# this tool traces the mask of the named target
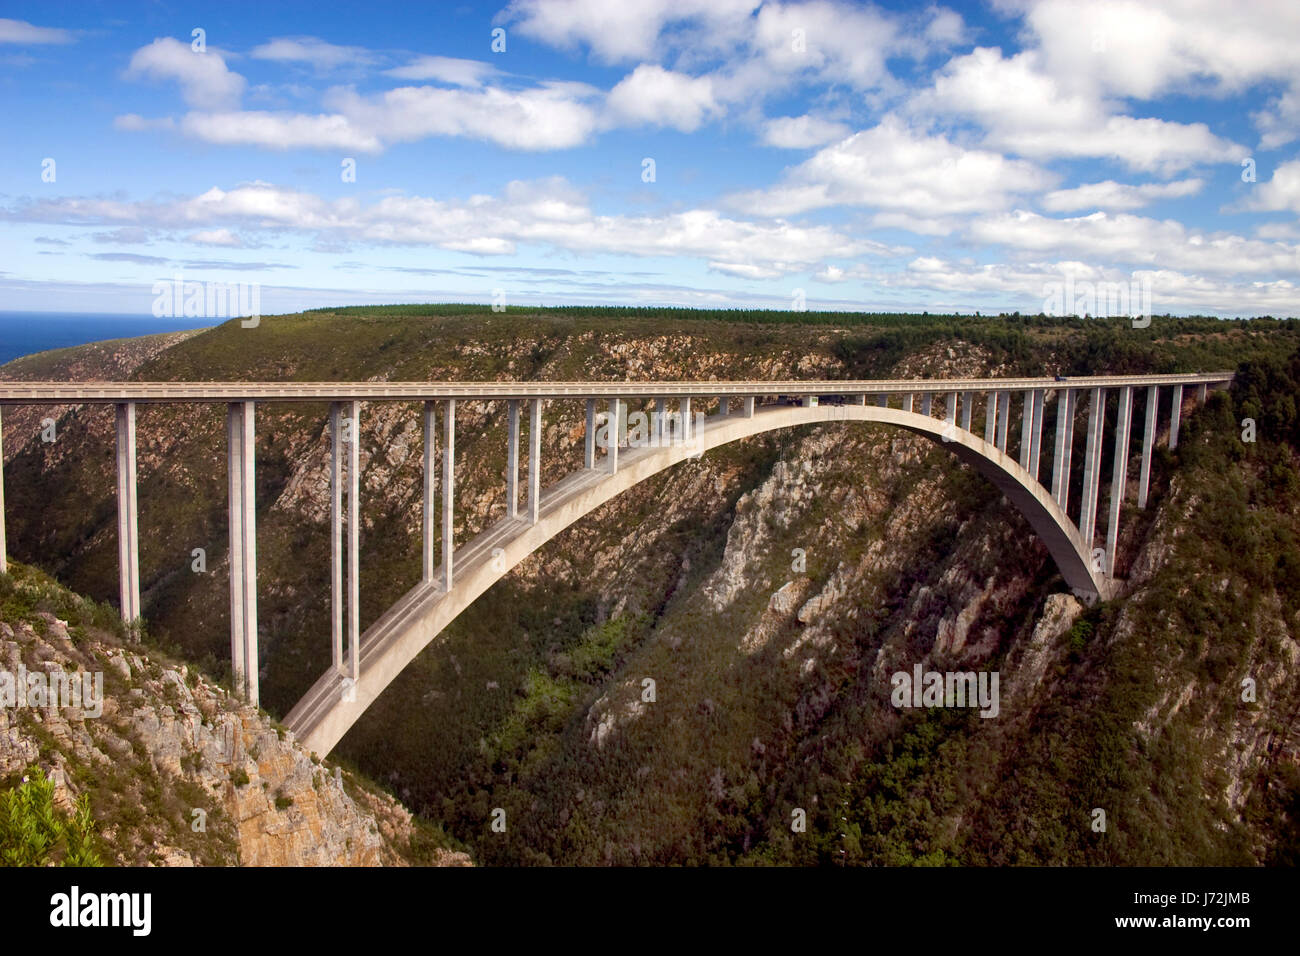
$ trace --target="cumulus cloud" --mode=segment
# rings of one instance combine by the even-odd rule
[[[1144,266],[1181,269],[1220,275],[1294,274],[1300,261],[1300,246],[1250,239],[1230,233],[1206,233],[1190,229],[1175,220],[1159,220],[1128,214],[1093,213],[1087,216],[1057,219],[1018,209],[1012,213],[981,218],[971,222],[967,235],[980,242],[1033,252],[1078,255],[1097,261],[1121,262]]]
[[[128,77],[146,76],[155,79],[168,79],[178,82],[185,102],[198,109],[211,110],[227,109],[238,105],[246,84],[242,76],[229,70],[221,54],[212,48],[202,53],[193,51],[190,46],[172,38],[160,38],[134,52],[127,70]]]
[[[1123,184],[1110,180],[1049,192],[1043,197],[1042,204],[1045,209],[1055,212],[1065,212],[1086,209],[1128,210],[1142,207],[1156,200],[1185,197],[1199,193],[1204,185],[1203,179],[1195,178],[1165,183]]]
[[[822,118],[810,114],[796,117],[780,117],[769,120],[763,125],[762,140],[765,145],[789,149],[808,149],[846,138],[852,131],[846,124]]]
[[[1300,214],[1300,160],[1291,160],[1278,166],[1269,180],[1257,184],[1250,190],[1249,197],[1243,205],[1247,210],[1262,211],[1288,211]]]
[[[1181,124],[1160,119],[1117,115],[1090,90],[1071,89],[1043,69],[1040,55],[1031,49],[1005,59],[1000,48],[978,48],[970,54],[953,58],[936,76],[931,87],[915,96],[910,105],[917,113],[974,119],[986,132],[985,144],[1039,160],[1060,157],[1096,157],[1112,159],[1135,169],[1171,174],[1199,162],[1236,162],[1244,153],[1243,147],[1214,135],[1204,123]]]
[[[789,171],[781,185],[731,196],[730,205],[766,215],[784,216],[832,206],[862,206],[926,216],[947,216],[1006,208],[1016,194],[1039,191],[1053,182],[1049,174],[1028,162],[1010,159],[990,151],[965,149],[942,136],[919,133],[891,114],[875,127],[855,134],[823,150]]]
[[[618,125],[640,125],[669,126],[683,132],[693,132],[707,119],[723,111],[714,98],[712,80],[707,77],[695,78],[648,64],[642,64],[615,86],[608,95],[605,105],[611,120]]]

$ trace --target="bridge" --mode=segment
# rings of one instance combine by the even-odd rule
[[[7,405],[100,404],[115,406],[120,602],[122,617],[130,623],[140,617],[134,413],[141,403],[225,403],[228,424],[231,638],[232,669],[237,693],[255,705],[258,701],[258,664],[255,469],[255,411],[258,403],[330,402],[331,665],[289,713],[284,724],[312,751],[324,757],[386,687],[454,618],[509,570],[561,531],[629,488],[669,467],[719,446],[778,429],[827,422],[864,422],[891,425],[940,444],[989,479],[1025,517],[1074,593],[1089,602],[1115,594],[1114,560],[1127,484],[1135,390],[1147,390],[1136,507],[1145,509],[1162,392],[1169,392],[1168,445],[1176,448],[1186,389],[1202,404],[1209,388],[1227,387],[1233,373],[1054,378],[852,381],[448,383],[0,382],[0,408]],[[422,402],[424,439],[422,579],[361,634],[359,624],[359,423],[362,402]],[[508,418],[506,515],[459,547],[454,540],[456,406],[469,400],[505,402]],[[540,487],[541,425],[546,402],[585,402],[584,465],[545,489]],[[1097,545],[1106,395],[1112,390],[1119,395],[1108,518],[1102,547]],[[1081,500],[1075,505],[1069,498],[1076,417],[1087,401]],[[1042,470],[1045,414],[1049,403],[1055,407],[1050,483]],[[523,411],[527,410],[527,482],[520,502],[520,439]],[[2,431],[0,427],[0,573],[5,570]],[[1020,406],[1018,455],[1008,454],[1013,399]],[[976,404],[983,407],[983,436],[971,428]]]

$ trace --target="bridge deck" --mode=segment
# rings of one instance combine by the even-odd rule
[[[1231,381],[1233,372],[1151,375],[1124,375],[1073,377],[1061,381],[1051,377],[984,379],[842,380],[691,382],[652,381],[640,382],[229,382],[128,382],[76,383],[45,381],[0,381],[0,405],[50,403],[271,402],[473,400],[615,398],[664,399],[690,397],[787,395],[794,396],[1010,391],[1062,388],[1221,384]]]

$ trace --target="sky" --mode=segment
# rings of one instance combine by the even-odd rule
[[[0,310],[158,313],[160,282],[236,283],[258,292],[262,314],[343,304],[454,302],[896,311],[1072,312],[1115,289],[1149,292],[1149,312],[1183,314],[1300,316],[1300,3],[1295,0],[1098,0],[1009,0],[953,5],[732,0],[514,0],[499,4],[57,2],[0,2]]]

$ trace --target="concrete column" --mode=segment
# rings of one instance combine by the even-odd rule
[[[520,417],[518,400],[508,400],[508,438],[507,471],[506,475],[507,487],[506,491],[507,499],[506,516],[511,519],[518,516],[518,470]]]
[[[1169,446],[1170,450],[1176,449],[1178,441],[1178,435],[1180,424],[1183,395],[1183,385],[1173,385],[1173,391]]]
[[[1034,479],[1038,481],[1041,457],[1041,442],[1043,426],[1045,393],[1042,389],[1033,391],[1032,408],[1032,427],[1030,441],[1030,457],[1029,472]]]
[[[5,533],[5,517],[3,479],[3,430],[2,419],[0,419],[0,575],[7,572],[6,542]]]
[[[621,401],[616,398],[610,400],[609,411],[606,471],[610,474],[617,473],[619,445],[619,430],[621,415]]]
[[[955,391],[946,394],[946,399],[945,424],[955,429],[957,421],[957,411],[958,395]]]
[[[1065,510],[1068,495],[1069,469],[1068,463],[1069,457],[1068,443],[1072,440],[1072,422],[1074,411],[1073,390],[1066,389],[1058,392],[1057,399],[1055,447],[1053,459],[1052,497]]]
[[[1079,527],[1084,547],[1091,552],[1095,531],[1095,519],[1099,488],[1102,444],[1103,439],[1105,390],[1094,386],[1091,396],[1085,458],[1083,497]]]
[[[1204,405],[1207,399],[1208,388],[1207,383],[1200,383],[1197,387],[1197,395],[1196,400],[1199,405]]]
[[[748,396],[743,398],[742,407],[742,415],[746,418],[752,418],[755,412],[755,405],[756,401],[753,396]],[[859,396],[862,400],[856,404],[864,404],[865,396]]]
[[[991,445],[995,442],[998,405],[998,393],[994,392],[985,393],[986,405],[985,432],[984,437],[985,442]]]
[[[343,675],[344,609],[343,513],[342,467],[343,455],[341,429],[343,402],[333,401],[330,406],[329,420],[330,450],[331,601],[331,660],[336,673]],[[426,502],[425,519],[426,536],[424,546],[429,547],[428,525],[431,519]],[[428,437],[426,433],[426,463],[428,455]]]
[[[877,396],[877,401],[876,403],[878,407],[888,407],[888,401],[889,397],[888,393],[882,393]]]
[[[586,424],[584,464],[586,468],[591,469],[595,467],[596,407],[595,399],[589,398],[586,402]]]
[[[130,624],[140,617],[138,554],[138,519],[136,481],[135,402],[116,404],[117,505],[119,558],[120,604],[123,620]]]
[[[906,412],[913,412],[913,397],[912,393],[907,393],[903,395],[902,410]]]
[[[1128,464],[1133,387],[1126,386],[1121,389],[1118,415],[1107,537],[1105,574],[1113,578],[1121,508],[1125,496]]]
[[[1060,505],[1063,511],[1068,511],[1069,490],[1072,465],[1072,454],[1074,443],[1075,420],[1079,401],[1080,390],[1071,389],[1068,397],[1069,413],[1065,422],[1066,429],[1065,446],[1063,460],[1064,477]]]
[[[542,425],[542,399],[535,398],[531,401],[529,431],[529,464],[527,497],[528,519],[530,524],[537,524],[540,512],[540,468]]]
[[[962,393],[961,400],[961,428],[966,431],[970,431],[971,427],[972,410],[973,402],[973,393],[968,391]]]
[[[928,392],[924,392],[922,395],[922,400],[921,413],[923,416],[930,417],[932,413],[932,393]]]
[[[681,420],[679,436],[677,438],[678,441],[684,443],[688,441],[692,438],[692,434],[691,397],[684,397],[680,399],[679,408],[679,412]]]
[[[721,416],[725,416],[729,414],[729,400],[727,396],[718,396],[719,410],[718,414]]]
[[[655,447],[668,447],[670,439],[667,426],[667,399],[660,398],[656,400],[657,423],[652,430],[653,433],[651,437]],[[752,414],[752,407],[749,407],[749,414]]]
[[[1020,466],[1028,471],[1030,463],[1033,425],[1033,416],[1034,394],[1033,390],[1026,390],[1023,394],[1022,417],[1022,430],[1019,453]]]
[[[436,568],[435,534],[436,522],[436,473],[437,469],[436,446],[436,401],[424,401],[423,407],[424,454],[423,469],[423,539],[422,543],[423,559],[423,582],[432,584]]]
[[[802,397],[800,404],[804,407],[817,407],[817,400],[818,396],[812,395],[806,395]]]
[[[237,693],[255,706],[258,702],[258,652],[256,574],[255,465],[255,402],[230,402],[228,408],[230,516],[230,533],[232,667]]]
[[[1149,386],[1147,390],[1146,417],[1141,460],[1138,497],[1137,505],[1139,509],[1145,509],[1147,504],[1152,450],[1155,436],[1158,408],[1158,386]]]
[[[996,443],[999,451],[1005,453],[1007,447],[1010,404],[1010,393],[1005,391],[998,391],[997,396],[998,407],[997,438]]]
[[[859,406],[865,406],[867,403],[867,395],[864,393],[850,396],[849,404]]]
[[[360,401],[353,401],[349,403],[350,430],[348,447],[347,554],[348,572],[347,590],[348,662],[349,675],[355,682],[359,677],[359,543],[360,521],[359,515],[360,441]]]
[[[456,399],[447,399],[444,408],[444,432],[442,474],[442,546],[443,588],[449,592],[453,584],[453,561],[454,539],[453,525],[454,511],[454,485],[455,419]]]

